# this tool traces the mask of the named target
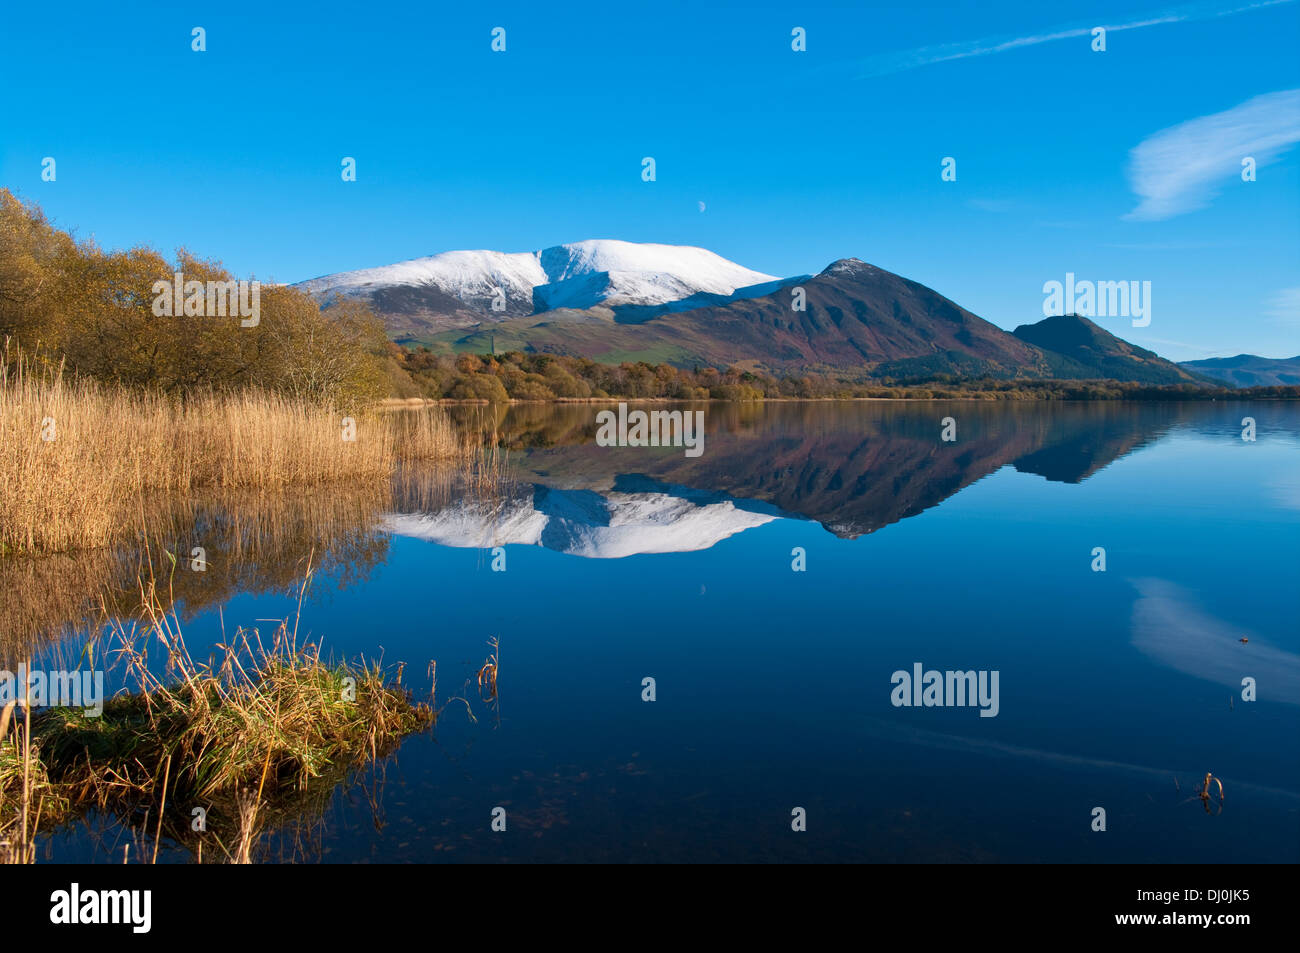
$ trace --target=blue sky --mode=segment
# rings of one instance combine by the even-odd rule
[[[466,247],[522,251],[593,237],[701,245],[754,269],[784,276],[818,271],[837,258],[855,256],[924,283],[1006,329],[1041,319],[1046,280],[1150,280],[1152,324],[1136,330],[1125,317],[1098,319],[1113,332],[1177,360],[1251,352],[1277,357],[1300,354],[1300,116],[1295,97],[1244,103],[1300,87],[1300,2],[1148,3],[889,5],[793,3],[607,5],[257,4],[10,5],[0,28],[0,183],[41,204],[56,222],[111,248],[145,244],[219,259],[241,276],[291,281]],[[1242,183],[1236,154],[1248,142],[1261,152],[1256,182]],[[1091,50],[1091,26],[1110,26],[1104,54]],[[357,182],[340,180],[341,157],[357,158]],[[807,29],[807,52],[791,51],[791,28]],[[941,182],[941,159],[957,159],[957,181]],[[207,52],[191,51],[192,27],[207,30]],[[491,52],[491,29],[506,28],[506,52]],[[641,181],[642,157],[656,158],[657,181]],[[57,181],[41,181],[43,157],[57,159]]]

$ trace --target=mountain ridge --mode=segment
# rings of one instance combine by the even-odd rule
[[[702,248],[601,239],[572,243],[526,253],[453,252],[301,282],[299,286],[322,299],[338,294],[366,297],[399,343],[422,343],[443,351],[556,353],[606,363],[630,361],[739,368],[778,375],[817,373],[856,379],[921,380],[947,378],[1110,379],[1156,384],[1210,384],[1210,378],[1127,342],[1080,315],[1055,316],[1007,332],[933,289],[852,256],[835,260],[817,274],[780,278],[753,271]]]
[[[1256,355],[1243,353],[1232,357],[1204,359],[1180,362],[1180,366],[1191,369],[1196,373],[1213,378],[1234,387],[1279,386],[1300,386],[1300,355],[1289,358],[1267,358]]]
[[[781,280],[774,276],[748,269],[700,247],[628,242],[614,239],[591,239],[518,254],[479,249],[450,251],[388,265],[334,274],[299,282],[295,285],[324,300],[341,295],[366,298],[389,318],[404,314],[421,320],[430,330],[505,319],[560,309],[583,310],[603,306],[658,307],[696,295],[730,295],[738,289]]]

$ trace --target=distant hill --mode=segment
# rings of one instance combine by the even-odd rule
[[[1300,356],[1283,359],[1274,359],[1245,354],[1228,358],[1216,358],[1182,362],[1180,366],[1223,382],[1231,386],[1242,387],[1300,385]]]
[[[1125,341],[1080,315],[1051,316],[1031,325],[1018,326],[1013,332],[1016,337],[1041,349],[1048,364],[1049,376],[1061,379],[1110,379],[1155,384],[1208,383],[1203,378],[1149,351]]]

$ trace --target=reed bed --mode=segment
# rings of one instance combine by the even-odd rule
[[[44,656],[48,650],[99,626],[105,614],[122,617],[134,612],[139,600],[138,576],[162,575],[184,619],[202,609],[222,605],[239,593],[284,593],[300,584],[306,553],[313,552],[317,567],[345,587],[364,579],[388,556],[390,539],[381,527],[385,513],[439,510],[463,495],[486,504],[501,499],[506,482],[501,451],[488,448],[453,466],[402,463],[390,481],[330,485],[326,491],[310,487],[287,487],[274,494],[251,488],[153,496],[133,514],[129,529],[107,547],[0,560],[0,669],[13,670],[20,661]],[[194,572],[190,554],[195,546],[204,548],[206,561],[203,572]]]
[[[104,546],[128,529],[146,494],[187,493],[209,489],[281,490],[295,486],[387,481],[401,464],[417,461],[465,461],[473,450],[438,407],[390,415],[373,408],[349,414],[297,398],[255,390],[174,397],[65,379],[60,368],[43,368],[6,348],[0,359],[0,555],[16,553],[42,554]]]

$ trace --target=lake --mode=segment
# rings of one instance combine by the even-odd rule
[[[1300,847],[1300,408],[1288,403],[807,402],[704,406],[704,448],[597,446],[595,404],[453,408],[461,425],[496,434],[492,485],[472,487],[420,471],[401,474],[391,495],[346,491],[186,503],[158,520],[182,552],[203,544],[210,570],[189,574],[179,592],[190,647],[219,641],[222,628],[293,615],[306,557],[319,567],[302,609],[302,627],[330,653],[406,663],[405,681],[428,695],[427,664],[436,659],[438,724],[338,790],[315,817],[267,835],[262,858],[339,862],[517,861],[1297,862]],[[122,581],[141,554],[116,552],[4,567],[9,631],[56,631],[99,586]],[[45,835],[38,856],[54,861],[118,861],[131,834],[114,818],[97,817]],[[494,650],[499,656],[498,698],[484,701],[475,674]],[[1222,781],[1225,797],[1198,798],[1207,771]],[[505,808],[506,831],[491,829],[496,807]],[[159,860],[191,859],[165,845]]]

